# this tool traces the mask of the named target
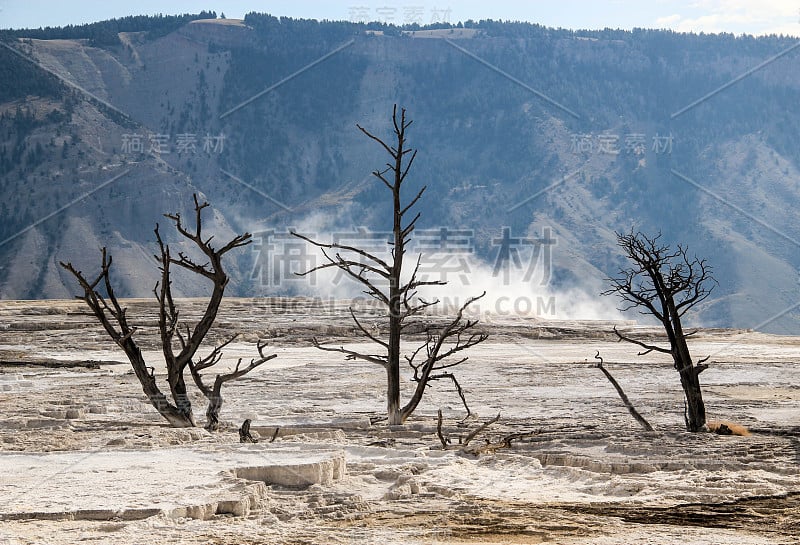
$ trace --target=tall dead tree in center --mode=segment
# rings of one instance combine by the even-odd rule
[[[706,422],[705,410],[699,378],[700,373],[708,367],[704,362],[709,358],[693,363],[686,339],[698,331],[685,332],[681,321],[683,316],[696,305],[708,297],[716,284],[711,268],[705,260],[688,256],[687,249],[679,244],[676,250],[659,242],[661,235],[650,237],[644,234],[631,232],[630,234],[617,234],[617,242],[632,263],[631,267],[621,270],[618,276],[609,280],[612,287],[602,295],[617,294],[626,304],[619,310],[624,311],[638,307],[640,313],[653,315],[663,325],[670,344],[669,348],[647,343],[614,330],[619,339],[635,344],[644,349],[639,356],[655,351],[670,354],[678,372],[685,397],[685,418],[687,430],[694,432],[702,430]]]
[[[70,263],[59,263],[76,278],[85,294],[77,297],[86,303],[114,342],[125,352],[141,385],[150,402],[173,427],[195,427],[196,423],[187,391],[185,373],[188,368],[195,384],[208,400],[206,429],[217,430],[222,402],[221,388],[224,383],[242,376],[277,355],[263,355],[264,344],[257,344],[259,356],[243,368],[241,358],[232,372],[215,375],[213,387],[204,383],[203,372],[221,361],[221,349],[232,341],[235,336],[212,350],[210,354],[194,361],[197,351],[215,321],[229,278],[222,265],[222,258],[227,252],[250,243],[250,233],[239,235],[216,250],[211,243],[213,236],[203,239],[202,226],[202,212],[209,204],[200,202],[195,194],[194,199],[195,218],[193,231],[185,228],[180,214],[165,214],[174,224],[180,234],[195,245],[206,261],[202,263],[181,252],[176,258],[162,239],[157,224],[155,232],[160,254],[155,256],[162,276],[153,290],[159,306],[158,327],[166,368],[171,402],[158,386],[154,367],[148,366],[134,337],[137,328],[129,324],[126,309],[121,306],[112,287],[111,276],[112,258],[103,247],[100,272],[92,279],[88,279]],[[174,265],[210,280],[213,285],[212,292],[201,319],[192,325],[180,319],[171,290],[171,268]]]
[[[400,344],[406,330],[414,322],[407,320],[436,304],[438,300],[425,301],[417,296],[417,290],[424,286],[445,285],[444,281],[426,281],[418,278],[420,255],[407,281],[402,279],[407,247],[420,214],[411,211],[427,189],[423,186],[411,200],[404,202],[402,189],[417,152],[407,147],[406,132],[412,121],[406,119],[406,109],[398,110],[395,104],[392,117],[393,141],[389,144],[357,124],[360,131],[383,148],[390,158],[384,169],[372,171],[373,176],[391,193],[392,207],[392,227],[391,258],[386,260],[361,248],[340,244],[324,244],[293,232],[293,234],[321,249],[327,262],[301,274],[306,275],[321,269],[336,267],[363,286],[364,292],[385,305],[388,322],[388,338],[382,338],[365,328],[351,308],[350,312],[356,326],[362,335],[381,347],[382,354],[367,354],[343,348],[321,345],[315,339],[315,346],[323,350],[344,353],[347,359],[360,359],[383,366],[387,375],[387,411],[389,424],[402,424],[416,408],[431,381],[442,379],[452,380],[463,400],[463,393],[455,377],[449,369],[465,361],[467,357],[448,358],[485,340],[487,335],[472,332],[478,320],[464,320],[464,310],[481,296],[469,298],[459,309],[453,319],[440,328],[428,328],[426,341],[404,358],[412,370],[416,386],[410,400],[403,406],[400,401],[401,386],[400,377],[401,348]]]

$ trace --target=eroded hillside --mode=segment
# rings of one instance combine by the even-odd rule
[[[721,285],[694,320],[705,325],[752,327],[787,333],[797,331],[797,226],[793,219],[798,181],[797,53],[788,39],[697,35],[655,31],[564,31],[523,24],[481,23],[472,32],[439,30],[433,39],[388,28],[379,36],[368,25],[277,19],[252,13],[243,21],[205,19],[152,31],[125,30],[103,39],[5,37],[0,63],[25,83],[3,91],[0,109],[1,295],[6,298],[67,297],[75,290],[56,263],[67,258],[87,270],[97,265],[99,247],[107,245],[117,262],[120,294],[146,297],[155,283],[152,229],[162,213],[188,209],[192,192],[201,191],[218,210],[213,222],[221,238],[236,231],[253,231],[258,242],[231,262],[232,292],[242,296],[337,291],[340,285],[303,286],[291,275],[262,271],[266,248],[289,254],[291,227],[327,237],[384,229],[385,203],[369,172],[383,163],[378,150],[355,129],[356,122],[379,133],[386,129],[392,104],[404,104],[415,121],[410,139],[420,153],[411,176],[413,187],[428,186],[419,228],[460,233],[469,241],[456,250],[494,269],[501,254],[504,234],[534,242],[515,248],[526,260],[540,240],[552,240],[543,284],[522,287],[532,296],[556,294],[559,309],[577,307],[574,292],[594,298],[622,261],[614,245],[613,230],[661,230],[670,242],[686,244],[713,265]],[[176,277],[176,291],[188,296],[203,294],[204,287]],[[733,85],[726,84],[773,56],[770,62]],[[462,266],[457,275],[479,274]]]

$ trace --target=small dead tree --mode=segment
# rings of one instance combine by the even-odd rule
[[[403,406],[400,401],[400,385],[401,339],[413,322],[409,318],[418,315],[440,301],[425,300],[417,296],[419,287],[443,285],[447,282],[436,280],[428,281],[418,278],[421,256],[418,257],[407,281],[403,281],[403,268],[406,258],[406,250],[420,214],[410,212],[427,188],[423,186],[410,201],[403,202],[402,188],[418,151],[407,148],[406,132],[412,121],[406,119],[406,109],[398,110],[395,104],[392,117],[393,139],[389,144],[357,124],[360,131],[383,148],[390,157],[385,169],[372,171],[373,176],[390,191],[393,206],[391,256],[388,260],[360,248],[337,243],[325,244],[295,233],[294,235],[321,249],[327,262],[300,274],[307,275],[321,269],[337,268],[364,287],[364,293],[385,305],[388,322],[388,338],[381,338],[363,325],[351,307],[351,316],[360,333],[380,347],[380,354],[370,354],[339,347],[326,346],[314,341],[318,349],[343,353],[348,360],[365,360],[384,367],[387,374],[387,411],[389,424],[403,424],[418,406],[427,387],[435,380],[452,380],[464,401],[463,392],[454,375],[448,370],[466,361],[467,357],[449,358],[487,339],[487,335],[473,332],[478,320],[464,319],[464,312],[468,306],[486,294],[470,298],[460,307],[452,321],[440,328],[428,328],[426,341],[404,358],[411,367],[416,386],[409,401]]]
[[[654,316],[663,325],[670,344],[669,348],[647,343],[623,334],[614,328],[618,339],[635,344],[643,349],[638,355],[644,355],[654,351],[669,354],[679,375],[685,398],[684,416],[687,430],[694,432],[704,429],[706,421],[705,410],[699,378],[699,374],[707,368],[706,359],[693,363],[686,339],[698,331],[684,332],[681,320],[686,313],[708,297],[716,284],[710,265],[704,259],[690,258],[685,247],[680,245],[675,250],[659,241],[661,234],[654,237],[632,232],[628,234],[617,234],[618,244],[632,263],[631,267],[621,270],[617,277],[609,279],[612,287],[602,295],[616,294],[624,301],[621,311],[637,308],[641,314]]]
[[[194,195],[194,230],[185,228],[180,214],[165,214],[175,225],[177,231],[196,246],[208,262],[201,264],[182,252],[175,258],[162,240],[158,225],[154,229],[160,253],[156,257],[162,277],[153,290],[158,303],[158,327],[166,368],[171,402],[158,386],[154,367],[148,366],[134,337],[137,328],[129,324],[126,309],[122,307],[114,292],[111,280],[112,258],[103,247],[100,272],[91,280],[69,263],[60,262],[61,266],[75,277],[85,293],[77,297],[86,303],[114,342],[125,352],[142,387],[150,402],[173,427],[195,427],[196,423],[187,391],[185,375],[187,367],[197,387],[209,401],[206,428],[213,431],[219,427],[219,414],[223,401],[221,390],[224,383],[242,376],[277,355],[264,355],[265,344],[257,343],[259,356],[243,367],[241,358],[232,372],[217,374],[212,387],[205,384],[202,372],[211,368],[221,360],[223,348],[234,340],[235,336],[212,350],[209,355],[193,361],[203,340],[215,321],[229,278],[223,268],[222,259],[227,252],[250,243],[250,233],[237,236],[217,250],[210,244],[214,236],[202,239],[202,212],[209,204],[201,201]],[[209,280],[214,284],[212,292],[201,319],[192,326],[180,319],[171,290],[171,268],[173,264]]]

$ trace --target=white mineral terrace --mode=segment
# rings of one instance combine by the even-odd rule
[[[0,544],[45,543],[306,543],[371,544],[391,540],[396,543],[731,544],[796,544],[800,505],[800,391],[800,340],[739,331],[703,331],[690,345],[697,358],[711,355],[709,368],[701,376],[709,418],[736,422],[751,429],[747,437],[684,433],[682,396],[675,371],[664,355],[637,356],[635,348],[614,341],[611,324],[584,322],[542,323],[508,317],[488,325],[490,340],[474,348],[456,372],[473,415],[468,419],[450,381],[435,383],[405,427],[391,427],[383,423],[385,378],[383,368],[310,347],[311,335],[366,349],[345,320],[346,307],[303,317],[308,308],[234,300],[223,307],[216,342],[237,331],[241,339],[225,349],[224,367],[256,356],[254,340],[268,338],[277,357],[223,389],[222,432],[170,428],[150,406],[122,353],[112,348],[102,333],[74,302],[0,302]],[[512,432],[533,432],[510,447],[476,457],[458,448],[468,433],[500,413],[500,420],[474,442],[495,441]],[[597,350],[632,401],[657,431],[643,433],[593,362]],[[144,326],[140,336],[149,363],[163,373],[151,326]],[[249,417],[259,443],[240,444],[237,429]],[[436,410],[444,412],[443,432],[452,442],[444,451],[436,433]],[[199,422],[205,420],[202,395],[191,397]],[[404,379],[405,399],[413,384]],[[655,329],[640,328],[638,332],[655,335]],[[146,308],[132,303],[132,314]]]

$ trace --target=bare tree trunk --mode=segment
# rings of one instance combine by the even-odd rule
[[[402,425],[404,420],[400,408],[400,355],[401,323],[399,303],[399,294],[395,294],[396,288],[392,285],[391,292],[389,315],[389,324],[388,359],[385,365],[387,376],[387,408],[388,424],[393,425]]]
[[[398,425],[403,424],[405,419],[400,408],[400,362],[401,358],[400,345],[403,317],[401,306],[402,289],[401,278],[405,249],[406,235],[402,224],[403,216],[403,209],[401,201],[401,187],[403,179],[403,164],[405,152],[404,126],[402,121],[396,147],[395,161],[392,170],[394,180],[391,186],[393,202],[393,237],[391,271],[389,281],[389,341],[387,367],[388,378],[387,391],[387,401],[388,421],[390,425]]]
[[[192,427],[196,426],[196,421],[195,421],[191,405],[191,401],[188,395],[185,381],[182,374],[174,377],[169,380],[170,390],[178,412],[183,415],[187,422],[191,422]]]
[[[699,381],[697,374],[693,368],[689,367],[684,371],[680,373],[681,383],[686,399],[687,406],[686,426],[688,431],[694,432],[701,431],[706,423],[706,418],[703,398]]]
[[[694,432],[701,431],[704,427],[706,423],[705,409],[699,377],[699,373],[705,368],[694,366],[688,354],[688,349],[684,350],[679,350],[679,354],[675,355],[675,365],[679,373],[681,385],[686,399],[686,427],[688,431]],[[687,359],[682,358],[680,352],[682,352]]]
[[[215,380],[211,395],[208,398],[208,404],[206,412],[206,416],[207,420],[205,428],[209,431],[217,431],[219,428],[219,414],[223,404],[223,399],[221,393],[221,389],[223,381],[219,375],[218,375]]]
[[[400,409],[400,387],[399,366],[388,365],[387,368],[387,407],[388,423],[391,425],[399,425],[404,423]]]
[[[673,320],[674,324],[673,358],[680,377],[681,384],[686,400],[686,426],[688,431],[693,432],[701,431],[706,423],[705,408],[699,379],[699,375],[705,367],[694,366],[679,317]],[[667,303],[671,314],[677,317],[674,302],[671,298]]]
[[[251,421],[250,419],[246,419],[243,423],[239,430],[240,443],[258,443],[258,439],[253,437],[250,431]],[[278,431],[281,428],[276,428],[275,435],[277,435]]]
[[[195,423],[191,415],[187,418],[186,413],[180,410],[168,400],[157,385],[155,377],[146,364],[139,349],[131,339],[127,339],[121,344],[129,346],[123,346],[136,375],[140,382],[143,391],[152,405],[172,426],[177,428],[194,427]]]

